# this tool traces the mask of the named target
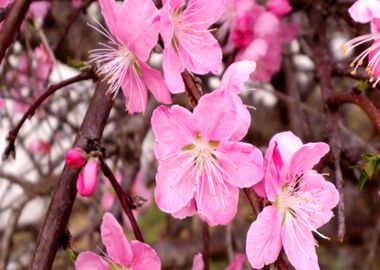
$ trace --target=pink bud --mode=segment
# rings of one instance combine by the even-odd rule
[[[100,164],[98,159],[89,159],[85,166],[83,168],[77,180],[77,189],[80,195],[84,197],[90,197],[96,192],[98,181],[98,175]]]
[[[269,1],[267,5],[267,10],[275,14],[276,16],[281,17],[282,17],[290,12],[291,12],[292,8],[290,5],[288,0],[269,0]]]
[[[245,14],[238,18],[233,28],[232,35],[232,39],[234,43],[237,48],[243,48],[249,45],[253,38],[253,19],[251,14],[249,13],[245,13]]]
[[[87,154],[83,149],[79,148],[72,148],[66,153],[65,160],[66,165],[71,169],[76,170],[80,169],[85,163],[87,159]]]

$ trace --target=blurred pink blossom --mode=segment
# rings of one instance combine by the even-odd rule
[[[72,169],[77,170],[79,169],[86,163],[87,159],[87,154],[83,149],[79,148],[72,148],[66,153],[65,160],[66,166],[67,166]]]
[[[30,153],[37,154],[45,154],[49,153],[51,149],[51,145],[49,142],[39,139],[33,139],[28,145],[28,150]]]
[[[271,12],[280,18],[284,16],[292,11],[292,8],[290,4],[289,5],[289,0],[269,0],[266,7],[267,7],[267,10]]]
[[[107,250],[107,257],[103,258],[95,253],[88,251],[80,253],[75,263],[76,270],[105,270],[122,269],[145,270],[149,269],[152,270],[157,270],[161,269],[161,264],[160,259],[154,250],[148,245],[136,240],[128,241],[120,225],[111,213],[104,213],[103,220],[101,227],[101,235],[102,241]]]

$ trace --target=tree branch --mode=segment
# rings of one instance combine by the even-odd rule
[[[73,77],[56,84],[52,85],[42,94],[38,97],[24,114],[18,123],[8,134],[7,138],[8,144],[4,151],[3,156],[3,160],[7,159],[11,153],[14,159],[15,156],[15,141],[20,130],[26,120],[31,118],[34,114],[36,109],[50,96],[60,89],[68,85],[84,80],[96,78],[91,69],[86,71],[81,73]]]
[[[78,172],[74,172],[65,166],[54,192],[46,214],[44,222],[40,231],[34,252],[30,268],[32,270],[47,270],[51,269],[56,253],[59,247],[60,240],[66,228],[77,192],[76,185],[76,181],[78,176]],[[112,107],[112,99],[106,93],[108,86],[104,83],[98,82],[97,87],[74,143],[73,147],[78,147],[90,152],[93,142],[101,139],[104,128]]]

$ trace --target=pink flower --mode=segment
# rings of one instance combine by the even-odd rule
[[[150,67],[146,62],[150,55],[151,50],[156,44],[158,39],[159,25],[159,19],[158,12],[152,0],[125,0],[119,9],[114,0],[99,0],[102,12],[110,32],[100,25],[101,29],[96,29],[101,33],[109,40],[108,44],[102,44],[103,48],[91,50],[91,61],[98,63],[98,71],[110,85],[108,92],[116,96],[121,87],[125,98],[126,109],[132,114],[136,112],[145,112],[147,101],[147,87],[158,101],[165,103],[171,103],[171,98],[169,92],[160,72]]]
[[[28,15],[29,16],[35,19],[40,19],[44,17],[47,13],[50,7],[50,3],[47,1],[36,1],[38,2],[33,2],[30,6],[29,10]]]
[[[128,241],[124,233],[122,228],[111,213],[104,213],[103,220],[101,227],[101,235],[102,241],[107,250],[108,258],[103,258],[95,253],[87,251],[80,253],[76,261],[75,266],[77,270],[102,270],[123,269],[144,270],[148,269],[155,270],[159,270],[161,267],[160,259],[154,250],[148,245],[136,240]]]
[[[2,98],[0,98],[0,109],[4,108],[5,106],[5,100]]]
[[[44,45],[41,43],[34,51],[35,61],[34,65],[35,73],[36,77],[42,82],[46,82],[48,79],[51,72],[53,66],[53,62]]]
[[[240,253],[236,255],[234,259],[225,269],[226,270],[242,270],[243,268],[244,262],[246,257],[245,254]]]
[[[273,13],[277,16],[281,18],[282,17],[290,12],[291,12],[292,8],[290,5],[288,0],[269,0],[267,4],[267,10]]]
[[[66,167],[67,165],[70,169],[77,170],[79,169],[86,163],[87,159],[87,154],[83,149],[79,148],[71,148],[66,154],[65,159]]]
[[[80,195],[84,197],[91,197],[96,191],[98,183],[98,178],[99,170],[100,166],[99,161],[97,158],[90,158],[85,165],[79,175],[77,181],[77,189]]]
[[[370,82],[373,83],[374,88],[380,80],[380,41],[379,37],[380,29],[380,1],[376,0],[359,0],[349,9],[349,13],[354,20],[358,22],[365,23],[371,22],[371,33],[354,38],[346,43],[343,48],[343,55],[346,55],[350,51],[370,41],[372,44],[362,52],[352,61],[350,65],[353,69],[352,74],[355,74],[358,67],[363,65],[364,61],[368,56],[368,61],[366,70],[370,76]]]
[[[338,192],[333,184],[325,180],[323,176],[312,169],[329,150],[329,146],[324,143],[311,143],[305,144],[291,132],[283,132],[275,135],[271,140],[265,155],[263,185],[254,187],[262,194],[264,193],[272,205],[265,207],[252,224],[248,232],[246,246],[246,252],[249,261],[254,268],[260,268],[275,261],[283,247],[291,264],[298,270],[309,269],[319,269],[317,256],[315,249],[316,241],[313,236],[312,231],[324,238],[328,238],[316,230],[330,220],[333,215],[331,209],[335,207],[339,200]]]
[[[31,141],[28,146],[28,150],[30,153],[39,154],[47,154],[49,153],[51,149],[51,145],[49,142],[39,139],[35,139]]]
[[[185,8],[185,0],[167,0],[163,2],[160,23],[160,31],[164,44],[163,61],[164,77],[171,92],[176,93],[185,92],[185,87],[180,73],[186,69],[193,73],[201,74],[205,74],[209,72],[216,74],[221,67],[222,53],[221,49],[217,41],[209,31],[209,26],[216,22],[223,12],[224,8],[224,0],[210,0],[206,1],[194,0],[190,0]]]
[[[262,175],[262,156],[260,151],[250,144],[238,142],[245,134],[250,123],[242,118],[235,101],[236,94],[231,91],[221,90],[202,96],[197,106],[192,113],[182,107],[175,105],[169,109],[163,106],[156,109],[152,117],[152,126],[155,137],[155,155],[159,162],[158,172],[156,178],[155,200],[160,209],[178,218],[184,218],[198,213],[211,227],[218,224],[228,224],[236,214],[238,200],[239,188],[249,187],[259,181]]]
[[[376,18],[380,18],[380,1],[378,0],[358,0],[350,7],[348,11],[353,20],[360,23],[366,23],[370,22],[374,19]]]
[[[252,14],[248,13],[247,13],[237,19],[235,23],[234,27],[232,31],[232,40],[237,48],[243,48],[249,45],[253,38],[253,19]]]
[[[195,255],[193,259],[193,263],[192,270],[203,270],[204,268],[203,256],[202,253],[199,253]]]

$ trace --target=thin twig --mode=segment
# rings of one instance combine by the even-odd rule
[[[120,202],[122,207],[128,218],[130,222],[136,239],[141,242],[144,242],[144,240],[140,229],[133,214],[132,209],[132,200],[124,191],[121,186],[116,179],[111,170],[106,163],[102,157],[100,157],[101,166],[103,173],[108,179],[113,187]]]
[[[203,251],[202,255],[204,266],[204,270],[209,270],[209,256],[210,256],[209,252],[209,248],[210,236],[209,227],[207,223],[208,222],[203,222],[202,234],[203,238]]]
[[[260,210],[260,208],[258,204],[257,205],[257,201],[252,199],[250,195],[251,192],[250,191],[248,188],[244,188],[243,190],[246,197],[253,211],[256,216],[259,214]]]
[[[3,156],[3,160],[7,159],[11,153],[14,158],[15,156],[15,141],[20,130],[26,120],[31,118],[34,114],[35,110],[50,96],[60,89],[66,86],[80,81],[89,79],[94,78],[94,73],[90,70],[81,73],[73,77],[56,84],[52,85],[42,94],[38,97],[24,114],[18,123],[8,134],[7,138],[8,144],[4,151]]]

